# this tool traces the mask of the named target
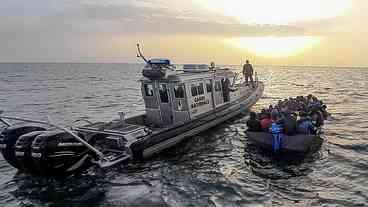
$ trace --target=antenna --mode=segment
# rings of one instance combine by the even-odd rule
[[[137,52],[138,50],[137,56],[138,58],[142,58],[146,64],[150,64],[149,63],[145,57],[143,55],[140,49],[140,45],[138,43],[137,45]]]

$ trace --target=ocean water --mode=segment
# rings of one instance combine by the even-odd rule
[[[256,66],[261,80],[265,81],[265,90],[263,98],[253,107],[254,111],[284,98],[312,93],[324,101],[332,115],[325,124],[323,137],[325,141],[320,150],[297,161],[281,160],[276,160],[255,149],[248,143],[245,133],[247,116],[240,116],[188,140],[150,160],[104,170],[91,168],[87,173],[59,180],[35,178],[19,173],[0,157],[0,206],[8,207],[21,206],[100,206],[104,207],[127,206],[302,206],[368,206],[368,68],[299,67]],[[44,120],[49,116],[53,121],[67,126],[75,120],[82,118],[94,121],[103,120],[107,121],[118,117],[116,112],[123,111],[130,115],[143,112],[144,108],[140,93],[139,82],[141,65],[137,64],[0,64],[0,110],[4,110],[6,115],[13,115]]]

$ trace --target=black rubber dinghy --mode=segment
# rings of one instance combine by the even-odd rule
[[[316,147],[319,148],[323,142],[323,139],[321,137],[314,135],[308,135],[298,134],[296,135],[290,136],[284,135],[282,141],[282,146],[281,150],[286,152],[305,153],[309,151],[314,150]],[[252,132],[248,131],[247,134],[249,140],[253,143],[261,148],[272,151],[272,140],[273,138],[271,133],[261,132]]]

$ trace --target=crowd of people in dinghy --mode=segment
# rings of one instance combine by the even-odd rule
[[[311,135],[316,135],[326,119],[329,116],[326,105],[316,97],[312,95],[305,96],[300,96],[283,100],[279,100],[275,106],[271,105],[268,108],[262,109],[260,113],[250,112],[250,119],[247,121],[248,131],[259,132],[282,133],[290,136],[298,134]]]

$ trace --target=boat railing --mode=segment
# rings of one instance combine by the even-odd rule
[[[9,122],[5,120],[0,117],[0,122],[1,122],[7,126],[8,127],[12,126],[11,125],[11,123],[9,123]],[[0,116],[3,112],[4,111],[0,111]]]
[[[130,134],[139,133],[143,131],[147,134],[149,133],[149,130],[145,127],[138,127],[134,129],[130,130],[127,130],[128,127],[123,128],[120,130],[101,130],[89,127],[77,127],[75,128],[71,128],[74,130],[80,132],[95,133],[107,135],[119,136],[123,136],[123,137]],[[130,126],[135,126],[133,125],[132,125]]]
[[[234,87],[238,79],[240,73],[235,73],[235,75],[232,82],[231,87]]]

